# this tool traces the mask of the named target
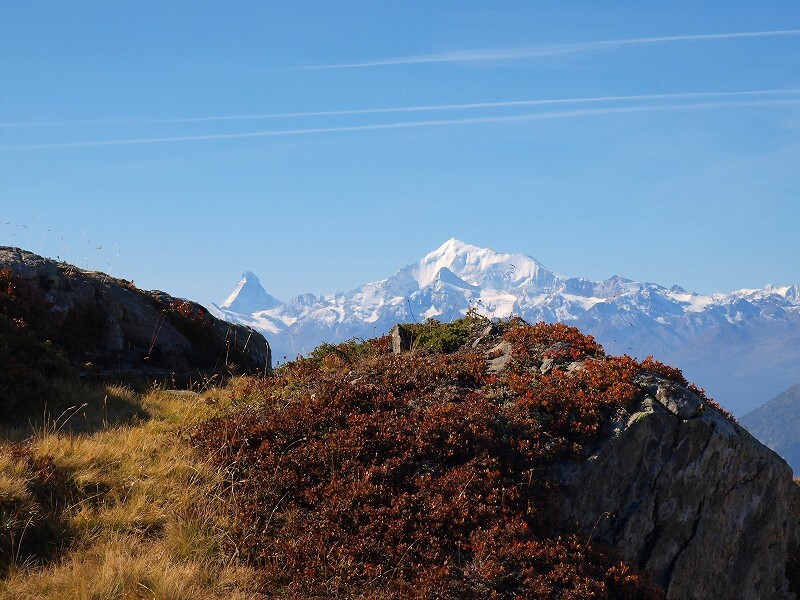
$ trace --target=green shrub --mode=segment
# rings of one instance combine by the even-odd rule
[[[470,318],[464,318],[448,323],[443,323],[434,319],[429,319],[423,324],[403,325],[410,330],[412,335],[412,348],[425,350],[435,353],[451,353],[464,344],[470,336],[475,322]]]
[[[353,365],[370,358],[391,352],[391,340],[389,336],[382,337],[366,340],[355,338],[337,344],[323,343],[312,351],[308,358],[316,364],[330,368],[338,365],[342,366],[346,364]]]

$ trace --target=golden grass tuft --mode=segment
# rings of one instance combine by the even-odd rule
[[[5,572],[0,581],[0,596],[7,598],[258,598],[255,573],[232,560],[225,542],[230,516],[221,474],[193,449],[188,440],[191,427],[228,410],[231,396],[224,390],[213,389],[202,393],[155,390],[140,395],[125,387],[111,386],[103,388],[71,388],[73,411],[24,428],[0,431],[0,507],[3,511],[0,536],[5,536]],[[64,528],[64,538],[47,540],[49,552],[37,553],[23,522],[8,519],[10,508],[33,521],[47,517]]]

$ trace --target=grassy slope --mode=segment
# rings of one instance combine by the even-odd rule
[[[5,429],[0,437],[0,545],[3,576],[0,580],[0,596],[11,598],[255,598],[254,572],[239,565],[224,548],[229,522],[222,476],[189,445],[187,430],[195,424],[226,411],[230,402],[226,393],[216,390],[201,394],[152,391],[142,396],[122,387],[68,390],[76,408],[33,428]]]

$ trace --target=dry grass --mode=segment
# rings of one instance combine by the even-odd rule
[[[3,511],[0,536],[5,536],[5,573],[0,582],[0,596],[11,598],[257,598],[255,573],[232,560],[225,533],[230,527],[221,475],[193,450],[188,441],[188,431],[193,425],[225,412],[230,402],[228,393],[214,389],[200,394],[154,390],[142,395],[121,387],[73,389],[75,409],[31,427],[0,432],[0,505]],[[49,552],[31,546],[32,531],[52,530],[55,522],[60,536],[46,538]],[[32,524],[49,519],[47,527],[26,527],[26,520]]]

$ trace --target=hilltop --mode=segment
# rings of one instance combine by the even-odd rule
[[[785,390],[759,407],[742,417],[742,423],[755,436],[766,445],[786,459],[796,474],[800,474],[800,382]]]
[[[432,322],[395,327],[392,336],[318,347],[310,356],[280,367],[270,379],[242,379],[237,392],[250,408],[201,426],[199,439],[228,474],[240,503],[232,543],[248,564],[257,567],[268,589],[293,597],[420,597],[709,598],[714,597],[789,598],[784,570],[797,533],[793,509],[798,493],[787,464],[759,443],[676,370],[651,359],[607,356],[595,340],[566,325],[529,325],[518,319],[498,323],[475,314],[450,324]]]

